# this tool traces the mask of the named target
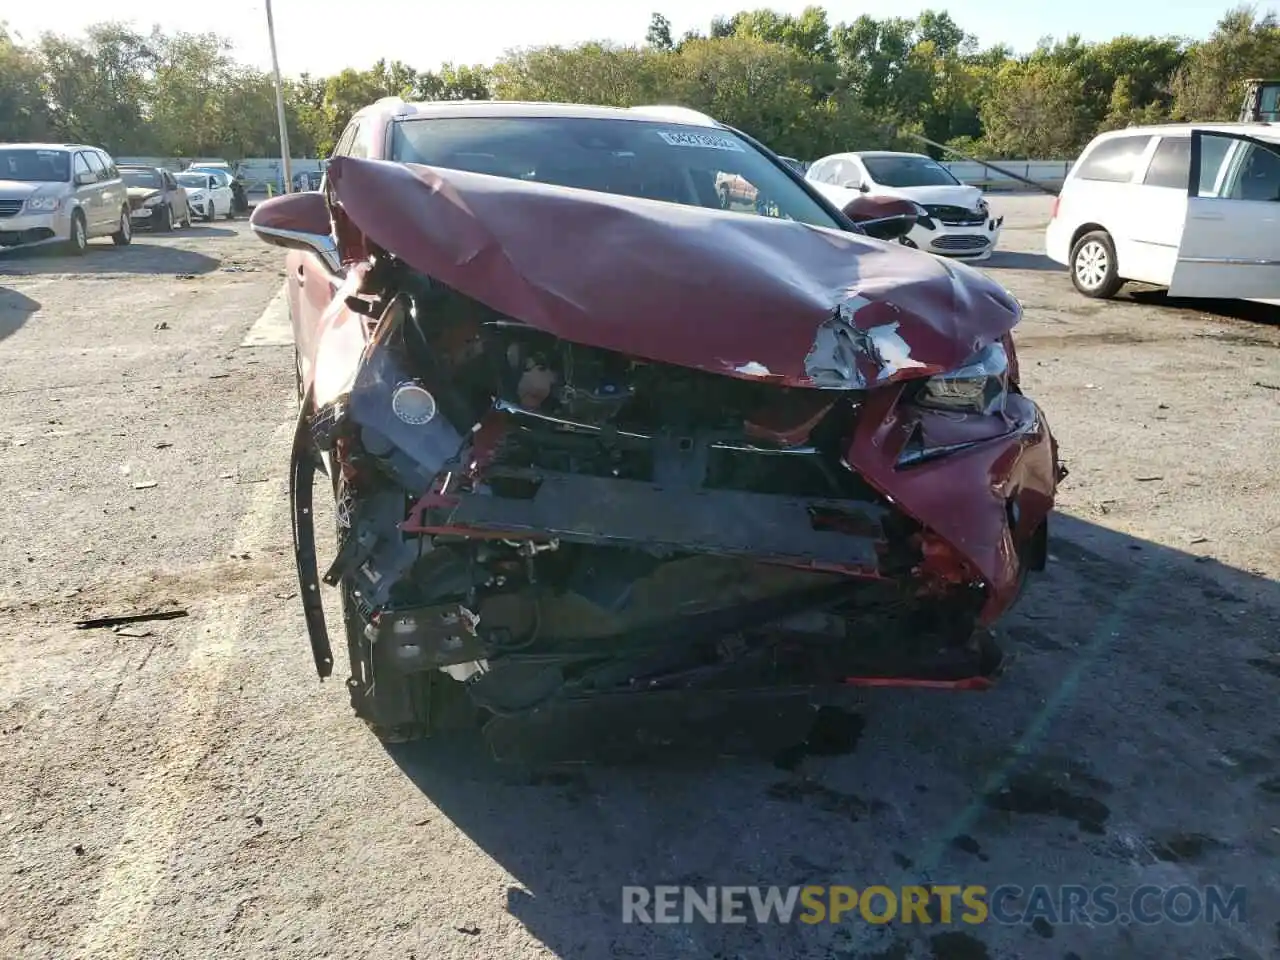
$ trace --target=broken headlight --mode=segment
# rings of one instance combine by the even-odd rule
[[[919,405],[927,408],[969,413],[988,414],[1000,412],[1003,408],[1008,386],[1009,365],[1007,353],[1001,343],[993,342],[956,369],[930,378],[924,382],[914,401]]]

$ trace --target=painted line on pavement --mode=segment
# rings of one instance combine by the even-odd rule
[[[241,347],[290,346],[295,342],[288,314],[287,281],[269,302],[258,319],[253,324],[240,345]]]

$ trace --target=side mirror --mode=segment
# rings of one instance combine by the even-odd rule
[[[915,226],[917,217],[915,204],[908,200],[889,197],[857,196],[843,207],[843,212],[868,235],[883,240],[891,240],[903,237]]]
[[[74,181],[77,186],[89,185],[98,182],[95,174],[87,171],[78,173],[74,176]]]
[[[250,218],[250,226],[259,239],[269,244],[290,249],[308,250],[319,255],[331,271],[337,272],[341,265],[336,244],[332,236],[330,218],[324,194],[316,191],[281,194],[255,206]]]

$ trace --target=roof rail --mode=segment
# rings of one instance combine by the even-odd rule
[[[633,112],[652,116],[656,118],[693,123],[704,125],[718,125],[717,121],[709,115],[683,106],[654,104],[633,106],[628,109]]]

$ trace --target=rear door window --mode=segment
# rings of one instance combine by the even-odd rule
[[[1184,190],[1188,188],[1191,153],[1191,137],[1163,137],[1157,147],[1143,181],[1144,185],[1173,188]]]
[[[84,154],[91,169],[97,177],[100,183],[109,179],[106,167],[103,163],[100,155],[95,151],[86,151]]]
[[[1151,139],[1149,135],[1116,137],[1098,142],[1081,161],[1074,175],[1076,179],[1112,182],[1130,182]]]

